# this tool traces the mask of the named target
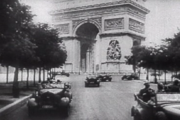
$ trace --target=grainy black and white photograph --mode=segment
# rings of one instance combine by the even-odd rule
[[[180,0],[1,0],[0,3],[0,120],[180,120]]]

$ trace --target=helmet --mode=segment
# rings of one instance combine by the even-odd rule
[[[176,85],[180,84],[178,83],[180,82],[176,79],[173,84]]]
[[[146,86],[150,86],[149,82],[145,82],[144,85]]]
[[[158,83],[157,88],[159,89],[157,90],[162,90],[164,87],[163,83]]]

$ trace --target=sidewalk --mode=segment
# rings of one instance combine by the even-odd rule
[[[12,86],[3,86],[5,87],[0,87],[0,109],[16,101],[24,98],[24,97],[28,96],[33,93],[34,89],[24,90],[21,89],[20,91],[20,95],[19,98],[14,98],[12,95]]]
[[[33,92],[33,90],[20,91],[20,97],[18,98],[13,98],[12,94],[7,91],[8,92],[4,91],[2,91],[6,94],[3,94],[1,90],[0,91],[1,91],[0,98],[0,120],[25,120],[27,117],[27,112],[22,112],[22,115],[20,111],[22,107],[26,105],[27,103],[27,101]]]

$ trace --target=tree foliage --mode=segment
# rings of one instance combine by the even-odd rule
[[[180,69],[180,32],[176,34],[175,33],[174,38],[167,38],[163,40],[163,43],[165,43],[161,45],[157,45],[153,47],[136,46],[132,48],[132,55],[131,55],[127,57],[127,63],[132,65],[141,67],[149,69],[150,68],[156,70],[162,70],[166,72],[167,71],[179,71]]]
[[[58,67],[62,65],[65,61],[67,56],[66,52],[60,47],[59,43],[63,42],[59,39],[57,30],[50,27],[46,24],[34,24],[32,21],[33,16],[30,11],[30,7],[26,5],[22,4],[20,4],[18,0],[1,0],[0,8],[0,12],[1,16],[0,23],[0,63],[7,66],[12,66],[16,68],[15,73],[14,79],[13,90],[16,91],[18,87],[17,83],[18,79],[18,71],[20,67],[21,69],[26,68],[28,69],[40,67],[47,69],[54,67]]]
[[[36,44],[37,48],[35,48],[36,53],[37,54],[35,55],[39,57],[39,61],[37,62],[37,66],[40,67],[47,69],[53,68],[54,67],[58,67],[64,64],[67,57],[67,55],[65,51],[61,48],[60,43],[62,42],[60,38],[58,36],[58,32],[57,30],[50,27],[46,24],[39,24],[35,26],[34,25],[33,31],[34,31],[33,35],[34,39],[31,39],[31,42],[35,44]]]

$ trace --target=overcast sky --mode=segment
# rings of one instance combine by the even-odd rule
[[[147,0],[145,4],[146,8],[147,8],[151,11],[150,12],[146,17],[146,41],[147,43],[152,42],[159,44],[161,39],[164,39],[169,37],[173,37],[174,33],[176,33],[178,32],[178,28],[180,28],[180,0]],[[51,5],[47,2],[44,0],[23,0],[29,5],[32,7],[32,10],[34,14],[37,14],[36,18],[35,16],[35,21],[38,22],[49,22],[51,21],[51,17],[48,15],[48,11],[50,11],[51,7]]]
[[[146,7],[147,8],[151,11],[150,12],[146,17],[146,38],[148,42],[151,41],[151,42],[160,43],[160,40],[163,39],[171,37],[173,37],[174,34],[178,32],[178,28],[180,28],[180,0],[147,0],[146,5],[145,3]]]

